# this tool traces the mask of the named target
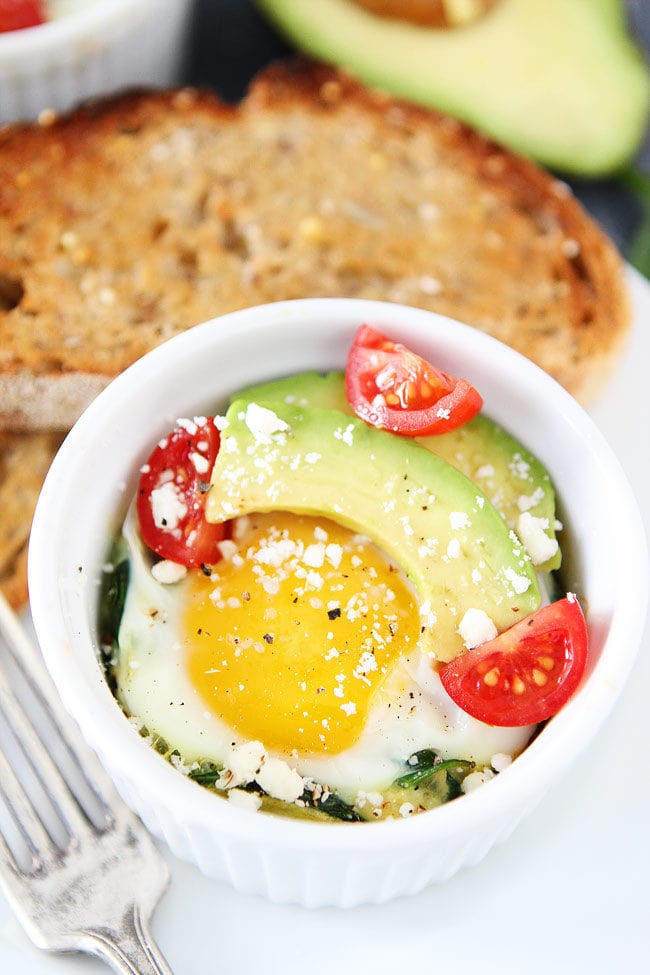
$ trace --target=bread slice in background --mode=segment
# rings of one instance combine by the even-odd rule
[[[630,319],[619,254],[563,183],[450,118],[369,91],[336,70],[304,62],[288,62],[263,71],[240,106],[227,107],[211,94],[188,90],[131,95],[85,107],[69,117],[0,132],[0,425],[10,429],[66,429],[108,380],[156,344],[206,319],[261,302],[310,296],[355,296],[412,304],[463,320],[504,341],[545,368],[584,403],[591,401],[618,357]]]
[[[59,435],[46,433],[16,434],[0,432],[0,528],[0,589],[14,608],[20,608],[27,600],[27,549],[32,517],[43,481],[61,440]]]

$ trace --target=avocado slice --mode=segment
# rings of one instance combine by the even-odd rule
[[[237,393],[235,398],[246,402],[275,403],[312,408],[333,409],[353,415],[346,393],[344,372],[336,370],[325,373],[307,371],[267,382],[256,384]]]
[[[650,95],[648,69],[626,29],[623,0],[501,0],[483,17],[465,26],[447,30],[418,25],[374,15],[352,0],[257,0],[259,5],[291,41],[319,59],[345,67],[365,82],[415,102],[447,112],[476,127],[498,141],[546,165],[579,176],[595,177],[609,174],[630,159],[641,144],[647,120]]]
[[[479,415],[461,427],[441,435],[417,438],[417,442],[442,458],[462,472],[487,496],[511,529],[517,531],[521,515],[525,512],[547,526],[542,530],[549,540],[547,548],[556,550],[537,565],[538,569],[545,572],[556,570],[561,566],[561,553],[556,537],[556,515],[555,494],[551,479],[544,465],[515,438],[499,425],[484,415]],[[304,407],[332,408],[353,415],[346,396],[344,373],[337,370],[324,374],[312,371],[257,385],[237,395],[247,401],[292,404]]]
[[[228,410],[221,448],[214,467],[206,507],[207,520],[217,522],[257,511],[286,510],[306,514],[322,514],[353,530],[366,534],[402,567],[419,597],[423,646],[442,662],[451,659],[465,648],[457,628],[468,609],[484,610],[500,631],[537,609],[541,601],[535,571],[521,544],[486,497],[458,470],[416,443],[367,426],[363,421],[336,410],[236,400]]]

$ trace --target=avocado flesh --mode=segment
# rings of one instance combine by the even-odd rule
[[[544,531],[548,538],[556,541],[556,518],[555,495],[551,479],[544,465],[517,440],[499,425],[485,416],[479,415],[461,427],[441,435],[417,438],[417,442],[445,460],[464,474],[487,496],[511,529],[516,530],[520,514],[526,509],[533,517],[542,519],[549,525]],[[237,396],[247,401],[294,404],[305,407],[329,408],[353,414],[346,396],[344,374],[338,370],[324,374],[308,372],[254,386]],[[561,552],[558,545],[556,553],[537,567],[541,571],[548,572],[559,569],[561,562]]]
[[[472,482],[445,461],[411,441],[369,427],[362,421],[336,410],[300,407],[276,403],[266,404],[290,429],[261,438],[245,422],[250,401],[238,400],[231,404],[207,499],[206,520],[219,523],[248,513],[281,510],[327,517],[370,538],[404,570],[419,598],[422,628],[421,645],[442,661],[450,660],[465,648],[457,629],[467,609],[484,610],[500,632],[540,607],[540,595],[535,572],[518,539],[511,533],[498,512]]]
[[[621,0],[502,0],[484,17],[464,27],[448,30],[423,27],[374,15],[349,0],[258,0],[259,4],[293,43],[320,59],[346,68],[367,83],[393,94],[448,113],[476,127],[499,142],[546,165],[574,175],[593,177],[609,174],[629,160],[640,146],[647,122],[650,94],[648,71],[642,57],[627,32]]]

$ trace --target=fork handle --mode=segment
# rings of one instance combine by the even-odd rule
[[[174,975],[150,932],[148,922],[137,904],[125,913],[121,929],[94,929],[84,931],[84,949],[106,961],[119,975]]]

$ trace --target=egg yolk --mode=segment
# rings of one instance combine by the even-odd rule
[[[243,736],[261,740],[267,747],[304,753],[338,753],[352,746],[361,735],[375,693],[398,658],[414,648],[419,635],[419,618],[413,594],[394,565],[369,540],[327,520],[276,512],[239,519],[236,544],[208,577],[198,571],[192,573],[185,617],[186,663],[190,679],[210,711]]]

